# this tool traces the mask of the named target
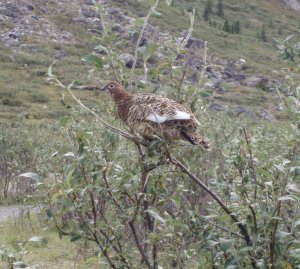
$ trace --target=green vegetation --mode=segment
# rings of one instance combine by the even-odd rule
[[[258,71],[273,76],[272,71],[283,67],[280,65],[276,64],[276,51],[272,37],[283,38],[289,35],[298,33],[298,14],[291,10],[286,9],[280,1],[271,2],[255,0],[250,2],[246,1],[233,0],[229,1],[212,1],[212,14],[209,15],[210,24],[205,21],[202,16],[209,1],[202,1],[194,0],[186,1],[176,0],[173,6],[167,6],[165,1],[160,1],[157,11],[164,15],[151,18],[151,23],[158,25],[164,30],[171,32],[176,36],[179,36],[185,24],[187,28],[189,23],[185,13],[180,11],[184,10],[191,11],[194,7],[196,10],[196,15],[193,36],[200,39],[208,41],[209,53],[209,57],[229,58],[238,59],[242,58],[246,60],[249,71],[257,72]],[[150,8],[150,1],[141,1],[129,0],[127,1],[111,1],[111,3],[120,7],[134,17],[144,17]],[[223,29],[223,25],[227,18],[229,22],[240,21],[241,35],[225,35]],[[267,43],[263,42],[257,42],[257,33],[261,33],[262,25],[268,26],[271,19],[272,21],[272,27],[266,27],[267,34],[270,37]],[[219,9],[223,9],[224,16],[218,15]],[[278,29],[282,29],[281,34],[278,33]],[[221,2],[222,8],[218,8]]]
[[[299,232],[300,216],[299,183],[300,179],[299,108],[299,86],[292,71],[287,71],[286,93],[279,93],[286,121],[278,123],[254,120],[233,113],[209,113],[205,103],[212,94],[211,90],[202,87],[206,79],[202,73],[199,84],[194,85],[185,80],[186,71],[184,66],[173,66],[174,61],[184,50],[184,41],[172,37],[162,45],[149,43],[142,53],[142,68],[128,69],[118,57],[125,46],[111,31],[111,25],[106,23],[97,45],[104,51],[103,55],[91,54],[84,58],[85,66],[80,60],[96,41],[86,41],[78,47],[63,45],[54,48],[65,50],[67,56],[47,69],[53,59],[44,55],[53,45],[42,47],[33,60],[26,52],[14,55],[14,61],[10,61],[9,50],[5,48],[0,57],[7,60],[0,63],[6,67],[0,80],[0,88],[12,84],[11,89],[1,92],[2,114],[0,138],[0,163],[2,198],[14,194],[18,198],[37,199],[43,210],[38,221],[29,217],[1,225],[0,239],[5,245],[1,247],[1,256],[8,268],[11,264],[10,256],[31,266],[40,261],[50,267],[71,268],[74,257],[86,250],[86,258],[79,255],[78,268],[147,268],[151,269],[164,268],[296,268],[300,257]],[[177,142],[168,144],[163,141],[141,141],[132,135],[123,133],[103,123],[103,119],[110,124],[124,130],[114,115],[110,98],[105,95],[98,96],[93,92],[73,92],[90,111],[72,99],[69,83],[74,80],[87,82],[88,69],[92,66],[95,74],[118,78],[133,91],[153,92],[173,98],[190,106],[202,124],[200,132],[211,140],[211,151]],[[200,20],[201,28],[194,19],[201,13],[192,12],[195,1],[190,0],[188,16],[190,23],[183,19],[189,26],[189,33],[195,28],[195,37],[205,30],[212,46],[212,55],[230,56],[229,48],[213,42],[214,38],[222,36],[228,45],[240,40],[233,57],[245,57],[253,69],[263,67],[263,71],[271,71],[273,67],[262,62],[262,57],[275,57],[273,46],[268,42],[257,42],[257,32],[262,24],[258,20],[268,13],[257,2],[245,3],[246,12],[234,1],[224,4],[224,18],[217,18],[219,24],[236,12],[256,14],[240,36],[229,34]],[[150,12],[148,17],[168,29],[178,34],[179,23],[171,19],[181,12],[176,6],[183,7],[183,1],[174,3],[161,1],[156,11],[165,15],[159,17],[157,12]],[[259,89],[241,88],[232,90],[227,101],[254,107],[271,97]],[[299,68],[299,49],[289,38],[279,44],[282,59],[294,61],[293,69]],[[146,15],[147,2],[128,1],[128,6],[123,6],[124,1],[116,1],[124,9],[141,17]],[[68,19],[54,16],[53,20],[61,21],[63,27],[71,27]],[[97,7],[102,21],[108,21],[101,5]],[[84,30],[75,28],[79,38],[83,38]],[[273,30],[282,22],[272,21]],[[48,73],[48,82],[44,81],[43,73]],[[53,231],[65,240],[60,242]],[[39,86],[32,78],[38,77]],[[21,77],[14,76],[17,69]],[[246,42],[255,39],[257,44]],[[158,52],[161,58],[154,58]]]
[[[0,247],[0,268],[20,268],[25,265],[32,267],[35,266],[39,268],[67,269],[75,267],[78,268],[99,268],[97,259],[94,254],[95,250],[88,242],[79,242],[71,243],[66,237],[60,238],[55,231],[45,230],[41,220],[34,214],[30,214],[25,208],[17,218],[0,222],[0,241],[2,245]],[[2,247],[4,243],[6,247]],[[14,262],[14,267],[11,266]]]

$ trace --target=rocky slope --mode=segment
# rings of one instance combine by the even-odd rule
[[[60,17],[68,18],[68,23],[84,25],[87,32],[101,32],[101,23],[99,23],[98,16],[94,8],[93,3],[98,1],[87,0],[63,1],[52,0],[48,1],[34,0],[12,0],[8,1],[1,1],[0,6],[0,43],[5,46],[15,51],[21,51],[28,46],[37,46],[46,42],[52,42],[60,44],[75,44],[81,42],[74,34],[62,28],[55,18]],[[234,60],[232,59],[222,59],[215,57],[210,64],[205,70],[207,81],[205,87],[213,93],[209,101],[209,109],[220,111],[226,110],[225,101],[235,97],[235,92],[231,89],[242,88],[248,95],[253,93],[252,89],[260,89],[258,100],[261,104],[260,109],[251,110],[240,105],[233,106],[233,110],[238,114],[246,114],[253,117],[263,118],[269,120],[273,119],[273,116],[263,104],[274,92],[274,88],[280,84],[280,81],[272,79],[265,75],[258,72],[255,74],[248,74],[245,67],[246,63],[243,59]],[[127,40],[129,45],[119,56],[120,60],[124,61],[128,68],[132,67],[133,59],[132,50],[136,43],[138,36],[138,32],[135,23],[135,19],[127,15],[120,9],[110,5],[105,0],[98,0],[104,5],[109,19],[113,24],[112,32],[122,40]],[[203,46],[204,42],[201,39],[191,38],[187,44],[186,49],[190,51],[191,58],[187,59],[183,57],[177,59],[178,64],[188,62],[188,69],[189,71],[187,79],[192,83],[198,83],[200,74],[204,66],[203,57]],[[149,42],[161,43],[171,36],[168,32],[163,32],[156,26],[148,25],[148,26],[140,44],[140,49],[143,50]],[[54,58],[60,58],[65,56],[63,50],[59,55],[53,54]],[[250,97],[245,95],[245,103],[250,102],[255,102]],[[294,2],[299,4],[299,1],[287,1],[290,3]],[[296,8],[298,5],[291,5]]]
[[[292,8],[295,9],[295,10],[300,12],[300,0],[284,0],[285,3]]]

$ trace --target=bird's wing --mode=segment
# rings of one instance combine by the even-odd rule
[[[188,113],[184,111],[178,110],[174,110],[175,114],[168,114],[167,111],[159,114],[154,111],[146,116],[145,119],[154,122],[159,123],[163,123],[167,121],[176,120],[189,120],[191,117],[192,116]]]
[[[153,95],[139,95],[137,98],[132,112],[136,114],[140,114],[141,110],[143,112],[141,116],[143,120],[145,120],[157,123],[163,123],[167,121],[178,120],[188,120],[194,117],[190,111],[186,108],[180,104],[173,100]]]

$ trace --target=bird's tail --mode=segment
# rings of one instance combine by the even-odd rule
[[[181,134],[181,136],[192,144],[195,145],[202,144],[205,149],[209,149],[209,142],[197,134],[193,133],[192,134],[184,131],[182,131]]]

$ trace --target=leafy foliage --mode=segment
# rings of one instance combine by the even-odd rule
[[[136,80],[150,91],[158,91],[162,94],[171,95],[190,104],[201,122],[206,122],[202,130],[210,136],[213,142],[212,150],[208,152],[196,147],[149,143],[144,148],[139,142],[131,143],[116,135],[116,129],[95,125],[92,120],[80,111],[73,111],[73,117],[61,123],[72,144],[71,151],[64,152],[63,170],[57,182],[45,181],[38,186],[48,194],[45,212],[48,218],[48,225],[55,227],[61,236],[69,236],[72,242],[82,239],[93,241],[98,247],[101,262],[113,268],[156,268],[160,267],[193,268],[223,267],[228,268],[268,268],[270,263],[272,268],[287,266],[295,267],[299,258],[299,232],[296,228],[299,224],[299,182],[299,148],[298,131],[290,127],[280,128],[274,124],[261,123],[243,119],[229,118],[224,115],[212,115],[205,111],[205,100],[200,99],[201,91],[199,85],[193,87],[185,81],[186,70],[184,66],[176,66],[175,60],[184,50],[185,40],[172,38],[160,46],[149,44],[143,53],[144,71],[142,75],[133,66],[129,72],[118,58],[118,50],[114,47],[115,37],[110,33],[109,26],[105,24],[101,46],[106,53],[100,60],[101,64],[96,67],[132,86],[132,79]],[[151,65],[148,61],[158,51],[164,58],[156,65]],[[154,5],[141,26],[141,37],[150,16],[156,14]],[[56,84],[66,89],[50,71],[50,76]],[[188,36],[193,28],[195,12],[190,15],[191,25]],[[105,22],[105,14],[99,5],[100,19]],[[149,82],[149,77],[156,82],[156,87]],[[135,51],[135,64],[139,54]]]

